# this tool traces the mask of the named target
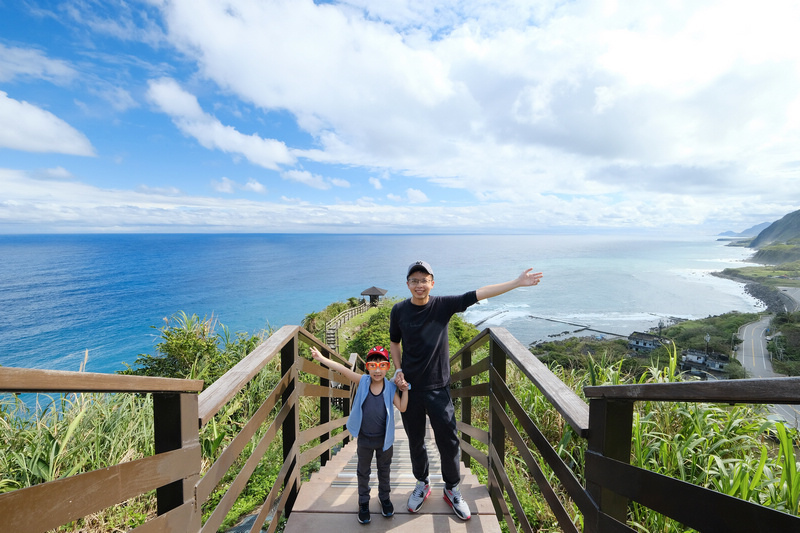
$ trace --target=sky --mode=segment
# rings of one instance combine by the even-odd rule
[[[380,0],[321,1],[301,0],[0,0],[0,233],[250,232],[433,233],[658,232],[705,234],[743,230],[800,209],[800,3],[793,1],[688,0],[684,1]]]

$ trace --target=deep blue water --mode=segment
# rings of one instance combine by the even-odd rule
[[[465,317],[484,326],[504,326],[525,344],[578,328],[543,318],[588,325],[597,330],[623,334],[652,327],[669,317],[700,318],[733,310],[748,312],[760,309],[758,303],[743,292],[742,285],[710,276],[708,272],[742,264],[751,251],[726,246],[712,238],[688,241],[631,237],[582,235],[483,236],[473,235],[175,235],[149,234],[145,235],[40,235],[0,236],[0,366],[77,370],[89,349],[88,372],[113,372],[143,353],[152,353],[164,318],[179,312],[215,317],[233,332],[257,332],[265,328],[299,323],[307,313],[323,309],[329,303],[355,297],[372,285],[389,290],[387,296],[406,296],[405,276],[407,265],[418,258],[428,260],[436,274],[435,294],[457,293],[514,278],[529,265],[546,274],[539,287],[519,289],[468,309]]]

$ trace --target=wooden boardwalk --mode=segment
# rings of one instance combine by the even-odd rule
[[[392,466],[391,487],[391,499],[395,508],[395,515],[387,519],[381,515],[377,491],[377,479],[373,460],[370,507],[371,513],[371,523],[363,525],[364,530],[372,533],[391,532],[405,533],[444,532],[473,532],[500,533],[500,529],[488,491],[469,470],[462,466],[462,493],[472,512],[471,520],[461,521],[443,499],[444,484],[441,478],[438,453],[429,428],[427,446],[431,462],[431,493],[420,511],[415,514],[407,510],[406,501],[415,484],[411,469],[407,439],[400,420],[400,414],[396,412],[397,427]],[[358,501],[356,473],[356,443],[354,439],[338,452],[320,471],[313,474],[310,480],[302,484],[292,512],[286,524],[285,533],[299,533],[341,531],[354,531],[362,527],[357,520]]]

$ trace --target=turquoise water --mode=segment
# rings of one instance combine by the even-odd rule
[[[672,317],[695,319],[734,310],[745,312],[760,310],[759,303],[744,293],[742,285],[710,276],[708,272],[741,265],[751,252],[709,239],[688,241],[614,236],[578,235],[487,236],[470,235],[172,235],[151,234],[145,235],[52,235],[0,236],[0,366],[77,370],[89,349],[88,372],[114,372],[133,362],[139,353],[153,353],[159,327],[177,311],[215,317],[232,331],[256,332],[266,328],[299,323],[306,314],[323,309],[329,302],[346,300],[373,285],[388,290],[387,296],[406,296],[405,276],[407,265],[420,258],[430,262],[436,274],[435,294],[456,293],[511,279],[529,265],[546,274],[539,287],[519,289],[472,307],[465,315],[467,319],[485,326],[504,326],[524,344],[583,329],[563,322],[589,326],[594,330],[627,335],[632,331],[646,329]]]

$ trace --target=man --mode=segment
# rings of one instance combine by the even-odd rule
[[[390,352],[396,370],[395,379],[398,386],[411,382],[407,409],[402,414],[403,423],[409,442],[412,471],[418,482],[408,499],[409,512],[418,512],[430,492],[428,455],[424,440],[426,429],[426,413],[430,421],[441,460],[442,476],[445,483],[444,498],[460,519],[467,520],[471,517],[471,511],[462,496],[459,487],[460,479],[459,446],[454,409],[449,390],[450,378],[448,324],[451,317],[481,300],[502,294],[519,287],[538,285],[543,273],[533,273],[531,268],[526,270],[516,279],[503,283],[488,286],[456,296],[430,296],[434,281],[433,269],[426,261],[418,261],[408,266],[407,283],[412,297],[394,305],[390,317]]]

